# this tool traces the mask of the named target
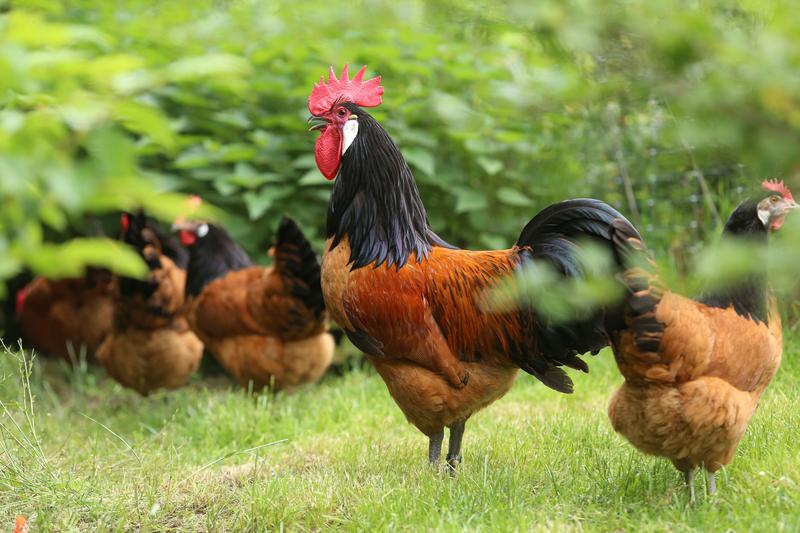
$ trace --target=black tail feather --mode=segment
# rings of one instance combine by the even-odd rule
[[[295,221],[285,215],[279,225],[275,247],[276,269],[284,279],[290,280],[292,294],[303,302],[317,316],[321,315],[325,308],[321,287],[321,270],[319,262],[309,242]]]
[[[587,241],[598,243],[616,255],[615,245],[611,237],[611,229],[616,223],[641,239],[637,231],[624,216],[607,204],[598,200],[581,198],[557,203],[546,208],[530,221],[522,231],[517,243],[524,264],[529,261],[544,261],[550,264],[565,278],[578,278],[584,275],[578,256],[582,242]],[[606,309],[599,309],[590,315],[577,318],[573,321],[556,323],[531,311],[527,313],[526,321],[533,329],[537,348],[533,353],[524,350],[512,355],[512,359],[525,371],[534,375],[549,387],[562,392],[572,392],[572,383],[568,375],[559,367],[566,366],[586,372],[589,366],[577,356],[589,352],[595,354],[609,343],[605,325]]]
[[[126,213],[128,220],[128,226],[121,236],[121,240],[130,246],[140,255],[147,265],[150,271],[160,268],[160,260],[156,255],[144,253],[148,244],[156,244],[160,247],[160,243],[152,242],[156,235],[154,231],[146,232],[148,228],[148,222],[143,210],[139,209],[135,214]],[[157,289],[157,285],[151,281],[119,276],[119,289],[121,294],[125,296],[131,296],[135,294],[139,294],[148,299]]]

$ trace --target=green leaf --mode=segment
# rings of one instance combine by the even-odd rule
[[[526,195],[514,189],[503,187],[497,190],[497,197],[499,201],[507,205],[518,207],[530,207],[536,203]]]
[[[145,277],[148,270],[146,265],[140,256],[134,249],[119,242],[103,238],[77,238],[62,244],[44,244],[27,254],[25,258],[27,263],[35,272],[49,277],[78,276],[82,274],[86,266],[94,266],[108,268],[120,275],[141,279]]]
[[[332,181],[326,179],[315,166],[307,171],[297,182],[301,185],[330,185]]]
[[[459,187],[454,189],[456,196],[456,200],[455,213],[461,213],[486,209],[488,202],[486,196],[481,192],[472,189]]]
[[[273,199],[267,187],[265,187],[258,191],[249,191],[243,194],[243,199],[248,212],[248,216],[251,221],[258,219],[272,206]]]
[[[207,54],[205,55],[180,59],[167,66],[165,74],[169,80],[177,82],[185,82],[210,78],[240,77],[249,75],[251,71],[250,63],[242,57],[230,54]]]
[[[483,157],[478,157],[477,160],[478,163],[485,172],[490,175],[494,175],[501,171],[504,167],[504,165],[501,161],[494,159]]]
[[[132,101],[124,101],[117,104],[114,110],[116,118],[130,131],[148,136],[152,141],[170,151],[175,148],[176,142],[174,134],[166,117],[156,108]]]
[[[422,148],[411,148],[404,150],[403,154],[408,163],[417,169],[425,173],[427,176],[432,177],[435,175],[435,163],[433,155],[429,150]]]

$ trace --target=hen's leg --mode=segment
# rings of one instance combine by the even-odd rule
[[[710,470],[707,474],[708,482],[708,493],[709,495],[713,495],[715,494],[717,489],[716,484],[716,479],[715,472],[710,472]]]
[[[434,435],[429,438],[429,464],[434,465],[438,465],[441,459],[441,449],[444,436],[444,429],[438,433]]]
[[[691,469],[684,471],[684,477],[685,481],[689,488],[690,496],[690,502],[693,506],[696,502],[694,483],[694,473],[695,471],[692,467]]]
[[[454,473],[462,458],[461,453],[461,447],[466,421],[463,420],[450,426],[450,434],[448,446],[447,463]]]

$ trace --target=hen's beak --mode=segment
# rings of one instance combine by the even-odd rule
[[[320,130],[324,129],[328,125],[328,121],[322,117],[311,115],[306,122],[311,125],[308,131]]]
[[[784,199],[780,211],[781,215],[785,214],[793,210],[800,208],[800,204],[792,199]]]

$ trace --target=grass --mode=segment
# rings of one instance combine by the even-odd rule
[[[679,475],[667,461],[640,455],[612,431],[606,415],[607,399],[621,381],[608,352],[591,361],[592,374],[575,376],[577,392],[571,396],[556,394],[524,374],[506,397],[472,418],[467,425],[462,468],[456,480],[430,470],[425,463],[428,441],[404,420],[379,377],[368,369],[325,379],[320,385],[292,394],[249,396],[223,379],[197,379],[183,390],[143,398],[119,387],[95,368],[71,370],[61,362],[30,360],[11,352],[0,355],[0,530],[11,530],[15,514],[28,516],[34,531],[173,530],[235,531],[344,529],[349,530],[433,530],[724,531],[797,531],[800,526],[800,455],[799,364],[795,362],[798,342],[790,341],[781,367],[741,445],[736,460],[719,477],[720,495],[714,500],[703,498],[692,508]]]

